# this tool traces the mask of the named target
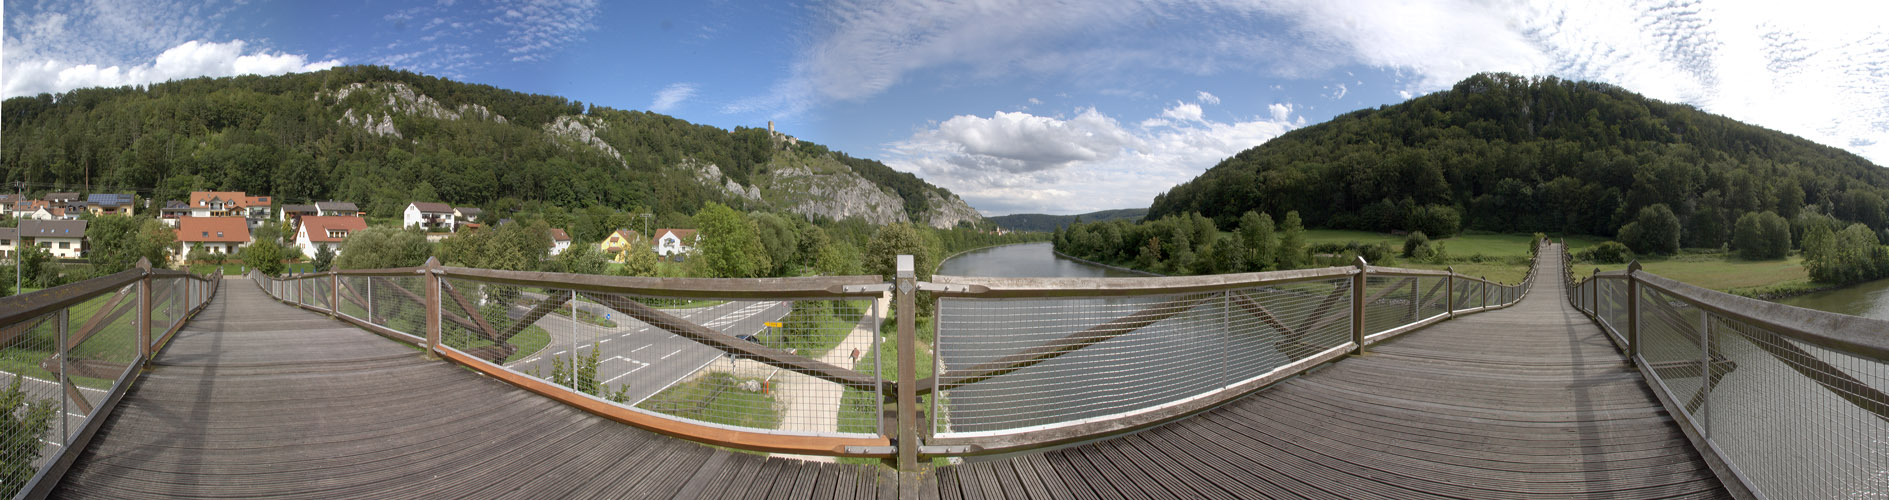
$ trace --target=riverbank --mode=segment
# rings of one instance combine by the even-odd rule
[[[1051,250],[1053,255],[1066,259],[1086,264],[1109,269],[1141,275],[1149,277],[1163,277],[1168,275],[1136,269],[1102,263],[1072,256],[1053,249],[1053,246]]]

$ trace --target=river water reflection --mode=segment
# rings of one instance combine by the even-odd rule
[[[1134,273],[1090,264],[1058,256],[1053,251],[1051,242],[1002,246],[966,252],[944,261],[936,273],[942,275],[990,277],[1130,277],[1139,275]]]

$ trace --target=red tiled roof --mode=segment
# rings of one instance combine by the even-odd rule
[[[186,217],[178,219],[177,241],[187,243],[243,243],[251,240],[245,217]]]
[[[551,238],[555,241],[570,241],[571,237],[562,229],[558,228],[550,228],[549,231]]]
[[[328,236],[328,230],[344,230],[351,234],[366,228],[366,222],[362,217],[339,216],[305,216],[301,218],[303,227],[312,242],[342,242],[346,237],[336,238]]]

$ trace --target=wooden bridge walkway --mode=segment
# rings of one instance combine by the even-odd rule
[[[897,475],[882,467],[812,463],[726,451],[657,435],[609,421],[444,362],[424,360],[419,351],[316,314],[277,303],[253,287],[234,282],[164,350],[61,482],[53,496],[76,498],[862,498],[895,496]],[[1727,494],[1636,374],[1595,327],[1566,306],[1562,289],[1549,279],[1518,306],[1441,323],[1208,412],[1146,431],[1069,448],[940,468],[922,492],[942,498],[1721,498]],[[1543,269],[1561,268],[1544,258]]]

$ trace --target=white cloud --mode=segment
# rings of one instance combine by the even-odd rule
[[[1268,106],[1269,112],[1273,121],[1280,122],[1286,121],[1293,111],[1293,106],[1288,103],[1275,103]]]
[[[244,54],[245,41],[234,40],[227,43],[189,41],[164,51],[150,63],[126,67],[79,63],[56,60],[17,60],[9,58],[4,64],[5,81],[0,81],[0,96],[11,97],[51,92],[59,92],[86,87],[111,87],[146,84],[193,77],[220,77],[250,74],[269,75],[323,70],[341,65],[340,59],[310,62],[306,56],[262,51]]]
[[[656,93],[652,102],[649,106],[649,110],[660,113],[667,113],[677,105],[694,96],[697,90],[696,84],[690,83],[672,83]]]
[[[1325,87],[1329,91],[1326,95],[1327,99],[1336,100],[1341,99],[1347,95],[1349,90],[1346,84],[1341,82]]]
[[[1206,91],[1198,91],[1196,98],[1196,102],[1204,104],[1217,105],[1222,101],[1216,96]]]
[[[1175,106],[1167,108],[1162,112],[1162,116],[1182,121],[1201,121],[1203,118],[1203,110],[1198,104],[1190,103],[1177,103]]]
[[[888,165],[916,174],[953,191],[987,214],[1036,212],[1075,213],[1113,208],[1146,206],[1156,194],[1198,174],[1228,156],[1262,143],[1304,123],[1301,116],[1296,124],[1287,120],[1292,106],[1283,104],[1272,106],[1272,116],[1232,122],[1219,122],[1197,118],[1179,122],[1155,118],[1141,121],[1137,130],[1126,129],[1119,121],[1092,108],[1079,109],[1074,117],[1067,120],[1024,113],[997,112],[988,117],[960,115],[915,134],[906,140],[887,145]],[[1198,112],[1198,104],[1175,105],[1170,111],[1190,107]]]
[[[1027,102],[1032,105],[1040,105],[1044,102],[1034,97],[1030,97],[1032,98],[1027,99]]]

